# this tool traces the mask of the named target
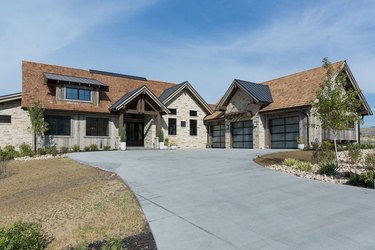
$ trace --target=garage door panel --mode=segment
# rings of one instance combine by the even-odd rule
[[[212,125],[211,128],[212,146],[214,148],[225,148],[225,125],[223,121],[221,124]]]
[[[289,117],[272,119],[270,120],[271,140],[271,148],[297,148],[297,145],[296,138],[299,134],[299,117],[297,116],[292,116],[294,117]]]
[[[253,130],[252,121],[243,121],[239,122],[235,122],[231,124],[232,130],[231,128],[232,140],[232,147],[235,148],[252,148],[253,146]]]
[[[282,126],[278,125],[276,126],[272,126],[271,128],[271,132],[274,133],[283,133],[285,130],[285,126]]]
[[[299,131],[299,124],[295,124],[293,125],[286,125],[285,128],[286,132],[294,132]]]

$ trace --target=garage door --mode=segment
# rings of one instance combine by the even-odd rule
[[[232,147],[235,148],[253,148],[253,130],[252,121],[242,121],[240,122],[234,122],[231,124],[232,142]]]
[[[212,147],[215,148],[225,148],[225,127],[224,122],[216,125],[212,125],[210,131],[211,131],[212,141]]]
[[[299,117],[297,116],[292,116],[294,117],[289,117],[273,119],[270,120],[271,130],[271,148],[279,149],[288,148],[292,149],[293,148],[297,148],[297,145],[296,138],[299,134]]]

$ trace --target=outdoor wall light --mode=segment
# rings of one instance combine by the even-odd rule
[[[257,125],[257,121],[253,121],[253,127],[257,127],[258,123]]]

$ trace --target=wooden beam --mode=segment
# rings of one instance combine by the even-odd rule
[[[124,124],[124,113],[122,112],[120,112],[119,119],[119,128],[123,128]]]
[[[137,110],[136,110],[129,109],[125,111],[125,113],[132,114],[141,114],[152,115],[156,115],[160,113],[158,112],[152,111],[148,111],[140,112]]]
[[[141,112],[144,112],[145,110],[145,99],[143,94],[141,97]]]
[[[159,137],[159,132],[161,128],[161,117],[160,113],[157,114],[156,127],[156,137]]]

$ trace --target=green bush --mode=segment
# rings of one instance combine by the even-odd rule
[[[8,146],[5,146],[1,153],[1,157],[0,155],[1,160],[9,160],[13,159],[17,157],[19,157],[19,152],[16,151],[14,146],[10,145],[6,145]]]
[[[85,146],[84,149],[84,151],[90,151],[90,147],[89,146]]]
[[[31,146],[30,145],[26,143],[22,143],[19,147],[20,151],[20,156],[27,156],[31,157],[34,156],[34,151],[33,151]]]
[[[0,228],[0,249],[9,250],[35,250],[44,249],[48,242],[47,238],[45,234],[42,229],[41,225],[37,223],[30,223],[19,221],[8,228]]]
[[[319,174],[323,175],[334,175],[336,172],[337,166],[335,162],[331,161],[329,162],[322,162],[319,166]]]
[[[99,149],[97,144],[92,144],[89,146],[90,150],[91,151],[98,151]]]
[[[283,160],[282,165],[289,166],[287,167],[295,166],[297,165],[299,161],[295,159],[291,158],[287,158]]]
[[[374,184],[375,172],[371,170],[369,171],[367,171],[361,174],[350,173],[349,181],[348,184],[356,186],[360,186],[370,188],[374,188]]]
[[[296,165],[299,170],[303,171],[308,172],[312,171],[313,166],[312,164],[308,162],[298,161],[297,165]]]
[[[38,148],[37,150],[37,154],[40,155],[46,155],[47,154],[47,150],[44,148]]]
[[[330,151],[334,149],[334,147],[333,143],[329,140],[323,140],[321,144],[320,149],[324,151]]]
[[[122,239],[110,239],[102,245],[100,249],[103,250],[123,250],[125,249],[124,244]]]
[[[160,129],[159,134],[159,142],[164,142],[164,133],[162,129]]]
[[[370,153],[366,155],[365,160],[365,164],[366,168],[371,169],[369,170],[374,170],[375,172],[375,153]]]
[[[111,150],[111,146],[104,146],[103,149],[105,151],[110,151]]]
[[[352,163],[358,163],[360,161],[362,153],[361,154],[361,150],[359,144],[348,144],[348,153],[349,159],[350,159]]]
[[[59,153],[56,146],[50,146],[52,147],[47,147],[46,150],[47,154],[51,154],[51,155],[55,156]]]
[[[335,153],[334,151],[330,151],[316,150],[318,151],[314,151],[313,154],[312,159],[313,163],[319,164],[323,162],[331,162],[335,160]]]
[[[360,144],[360,148],[363,149],[373,149],[374,147],[374,145],[373,144],[363,143],[365,144]]]
[[[76,144],[72,146],[72,151],[75,152],[79,152],[80,150],[80,146]]]
[[[70,153],[69,152],[69,148],[67,147],[60,147],[59,153],[60,152],[62,154]]]
[[[320,140],[316,139],[312,142],[311,143],[312,149],[314,150],[318,150],[320,145],[319,141]]]

